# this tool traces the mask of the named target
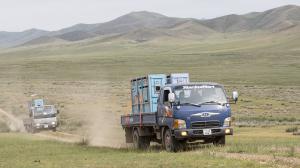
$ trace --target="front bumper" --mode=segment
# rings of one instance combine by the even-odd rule
[[[52,129],[57,127],[57,125],[55,124],[50,124],[52,123],[46,124],[48,123],[42,123],[44,124],[36,125],[33,127],[36,129]]]
[[[197,139],[202,139],[211,138],[219,136],[228,135],[233,135],[233,128],[227,127],[217,127],[219,128],[214,128],[196,129],[186,129],[174,130],[173,133],[176,139],[192,139],[190,138]],[[204,135],[204,131],[206,129],[210,129],[212,134]],[[187,133],[184,133],[185,132]]]

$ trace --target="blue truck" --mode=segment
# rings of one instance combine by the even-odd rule
[[[231,98],[227,97],[223,86],[217,83],[208,82],[194,83],[190,82],[188,73],[175,73],[170,75],[160,74],[151,74],[145,77],[137,78],[131,80],[131,91],[132,111],[130,114],[121,116],[121,124],[125,132],[126,143],[133,143],[134,148],[145,149],[150,146],[150,142],[156,142],[162,144],[165,149],[170,152],[175,152],[186,146],[186,144],[198,142],[203,143],[212,143],[216,145],[225,145],[225,135],[233,135],[233,130],[231,126],[231,111],[230,104],[235,103],[238,99],[238,92],[234,91]]]

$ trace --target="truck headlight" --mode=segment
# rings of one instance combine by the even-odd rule
[[[173,128],[176,129],[186,129],[186,124],[185,120],[175,119],[173,123]]]
[[[226,127],[230,127],[231,125],[231,117],[227,117],[229,118],[225,118],[223,126]]]
[[[55,125],[57,123],[53,121],[52,124],[53,125]]]
[[[40,123],[36,123],[36,126],[39,127],[40,125]]]

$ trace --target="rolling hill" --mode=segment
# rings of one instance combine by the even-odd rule
[[[33,40],[42,36],[44,36],[50,32],[42,30],[36,29],[31,29],[21,32],[0,32],[0,47],[10,47],[19,45],[27,42]]]
[[[79,24],[53,32],[46,31],[35,29],[28,30],[23,32],[0,32],[0,47],[12,47],[22,45],[33,45],[40,43],[42,44],[54,42],[60,39],[61,40],[67,42],[81,41],[87,39],[92,39],[96,37],[113,37],[117,36],[119,38],[111,38],[111,40],[123,38],[140,42],[157,39],[158,38],[184,38],[197,40],[218,34],[249,32],[254,32],[258,31],[267,32],[276,32],[300,30],[300,6],[288,5],[262,12],[254,12],[243,15],[237,15],[233,14],[208,20],[201,20],[185,18],[179,18],[169,17],[156,13],[144,11],[136,12],[132,12],[105,23],[89,24]]]
[[[288,29],[299,25],[300,21],[300,7],[292,5],[285,6],[269,10],[264,12],[258,13],[259,12],[254,13],[250,13],[245,15],[229,15],[209,20],[206,20],[202,22],[206,26],[219,32],[232,32],[251,31],[260,30],[275,31],[279,31]]]

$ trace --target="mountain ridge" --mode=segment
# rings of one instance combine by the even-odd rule
[[[107,22],[92,24],[78,24],[62,29],[55,31],[49,31],[37,29],[31,29],[20,32],[10,32],[0,31],[0,47],[11,47],[23,45],[31,45],[41,43],[56,41],[61,41],[72,42],[104,36],[113,36],[117,35],[122,38],[138,41],[146,41],[165,36],[165,37],[184,38],[192,38],[194,39],[206,37],[213,34],[228,33],[250,32],[259,30],[263,31],[274,32],[287,31],[290,29],[300,27],[300,7],[295,5],[287,5],[261,12],[253,12],[242,15],[232,14],[211,19],[206,20],[202,20],[190,18],[182,18],[170,17],[154,12],[142,11],[132,12]]]

